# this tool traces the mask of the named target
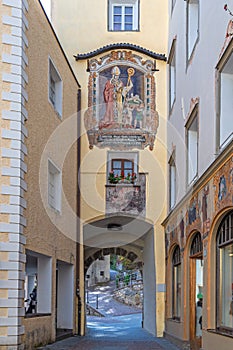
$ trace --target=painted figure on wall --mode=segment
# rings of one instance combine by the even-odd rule
[[[227,192],[226,185],[226,180],[224,175],[222,176],[221,176],[219,181],[219,185],[218,200],[220,201],[225,197]]]
[[[155,103],[156,99],[155,92],[155,82],[154,78],[155,64],[149,60],[145,60],[141,57],[130,52],[121,51],[112,52],[102,58],[89,61],[88,68],[90,72],[88,87],[88,109],[85,113],[84,117],[84,121],[89,141],[89,146],[92,150],[94,144],[101,148],[106,147],[119,150],[136,148],[143,149],[148,146],[151,151],[153,148],[156,135],[159,124],[159,118]]]
[[[126,97],[129,92],[133,87],[133,84],[130,76],[134,75],[134,68],[128,68],[128,81],[125,87],[120,77],[121,72],[118,66],[113,67],[111,72],[112,78],[106,82],[103,94],[104,96],[104,101],[106,104],[106,110],[104,115],[104,119],[103,123],[99,123],[101,127],[107,127],[113,124],[114,121],[122,125],[122,121],[123,111],[126,104]]]

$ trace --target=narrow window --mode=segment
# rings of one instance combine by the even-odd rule
[[[199,0],[188,0],[187,3],[187,56],[188,60],[189,60],[193,52],[199,36]]]
[[[170,157],[169,164],[169,207],[171,210],[174,206],[176,202],[176,171],[175,158],[174,154]]]
[[[233,103],[233,68],[232,70],[233,64],[233,55],[232,53],[223,67],[220,72],[220,109],[219,132],[219,143],[220,149],[227,145],[227,143],[231,141],[233,136],[233,121],[232,117]]]
[[[176,40],[174,40],[172,44],[172,45],[168,61],[169,67],[169,112],[171,112],[173,105],[175,101],[176,93],[176,59],[175,55],[176,51]]]
[[[49,100],[53,106],[55,110],[59,115],[61,118],[62,114],[62,81],[58,72],[51,60],[50,58],[49,61]]]
[[[198,116],[197,107],[195,107],[195,108],[189,119],[188,123],[186,124],[187,146],[187,180],[189,186],[195,179],[196,179],[198,171]]]
[[[177,319],[180,320],[181,312],[181,259],[180,250],[179,246],[176,246],[175,250],[174,250],[172,262],[173,267],[172,282],[172,315],[173,319]]]
[[[61,173],[59,169],[50,161],[48,161],[48,202],[49,206],[57,211],[61,211]]]
[[[221,329],[226,333],[233,334],[233,210],[224,217],[220,225],[218,230],[217,241],[217,328],[221,330]]]

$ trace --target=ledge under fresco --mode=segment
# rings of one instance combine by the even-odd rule
[[[103,148],[107,147],[111,149],[123,150],[135,148],[142,149],[148,146],[151,151],[153,149],[156,135],[159,124],[159,119],[155,104],[155,80],[154,76],[155,68],[155,62],[149,60],[145,60],[141,57],[130,52],[132,51],[120,50],[110,52],[109,54],[99,59],[93,59],[89,61],[88,71],[90,71],[88,87],[88,108],[85,113],[84,118],[84,122],[88,137],[90,150],[95,146]]]
[[[121,183],[113,184],[106,184],[106,214],[121,213],[129,214],[134,215],[139,215],[145,218],[146,210],[146,174],[139,174],[139,180],[134,184]]]
[[[195,195],[190,198],[186,202],[177,215],[172,216],[172,217],[165,226],[166,238],[166,254],[168,254],[170,246],[175,243],[179,244],[182,250],[185,248],[186,240],[190,233],[195,230],[201,232],[203,240],[207,237],[214,219],[221,210],[227,207],[233,206],[233,156],[228,161],[224,163],[220,169],[216,172],[213,175],[209,180]]]

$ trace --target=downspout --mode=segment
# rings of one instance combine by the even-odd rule
[[[76,285],[77,307],[77,334],[81,336],[81,315],[82,305],[80,293],[80,235],[81,233],[80,226],[80,179],[79,175],[81,160],[81,87],[78,88],[77,97],[77,229],[76,252]]]

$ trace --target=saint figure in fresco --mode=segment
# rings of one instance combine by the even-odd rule
[[[112,78],[106,82],[103,94],[104,94],[104,100],[106,104],[106,109],[103,122],[103,126],[109,126],[113,124],[113,122],[117,122],[122,124],[122,120],[123,108],[126,96],[133,86],[132,82],[131,77],[134,73],[134,69],[129,67],[128,72],[128,79],[126,87],[120,79],[120,70],[118,66],[113,67],[111,72]]]

